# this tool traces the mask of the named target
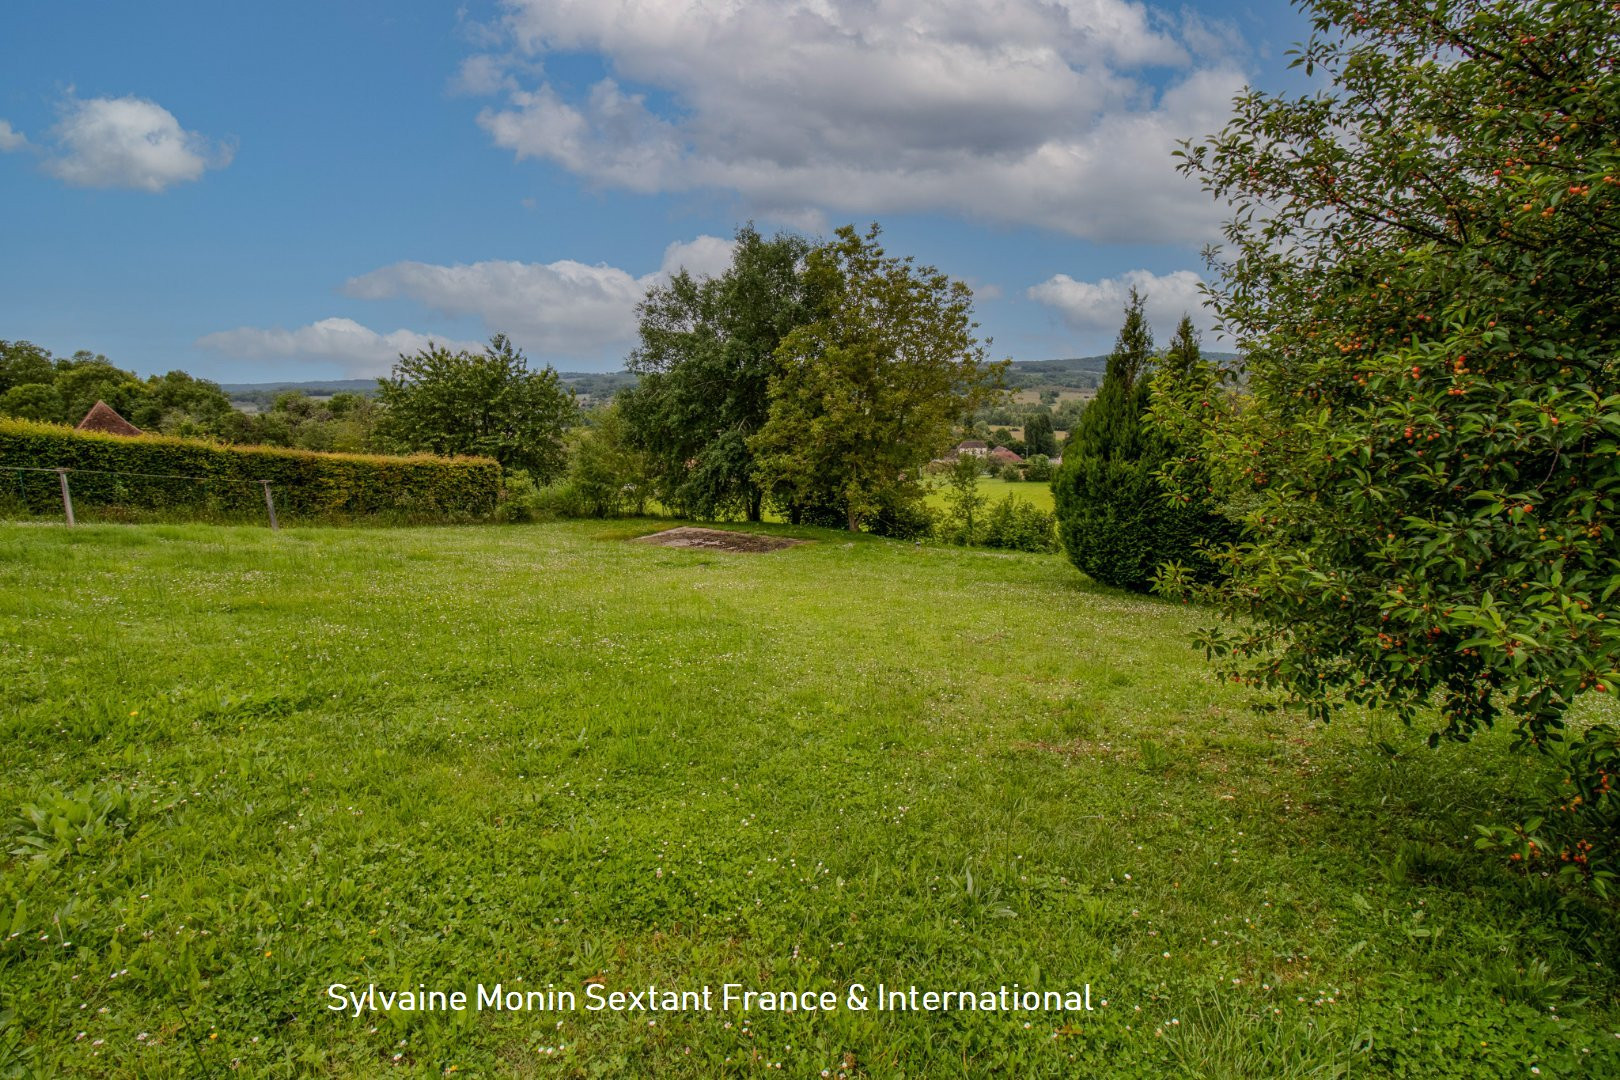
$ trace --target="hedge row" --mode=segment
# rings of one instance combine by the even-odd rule
[[[265,513],[262,480],[270,483],[279,516],[291,519],[344,519],[379,515],[412,519],[484,518],[494,512],[500,483],[500,466],[490,459],[321,453],[279,448],[230,446],[160,435],[125,437],[79,431],[63,426],[0,417],[0,501],[21,504],[34,513],[60,512],[60,488],[57,476],[8,468],[67,468],[75,508],[113,508],[135,512],[195,511],[249,515]]]

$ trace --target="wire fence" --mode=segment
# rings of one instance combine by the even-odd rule
[[[41,507],[41,500],[39,491],[29,491],[24,483],[24,474],[55,475],[59,489],[61,510],[68,526],[76,526],[71,477],[94,478],[130,477],[140,480],[187,481],[212,484],[235,485],[262,490],[264,507],[272,530],[279,530],[279,524],[271,482],[267,480],[255,480],[176,474],[157,474],[131,471],[84,469],[79,468],[0,465],[0,469],[17,474],[17,499],[24,508],[36,510]],[[124,483],[90,480],[89,484],[99,503],[108,503],[130,498],[134,493]],[[241,499],[218,499],[219,509],[241,509]]]

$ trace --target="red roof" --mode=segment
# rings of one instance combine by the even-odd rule
[[[127,421],[114,410],[99,399],[77,426],[76,430],[97,432],[123,436],[137,436],[143,433],[140,429]]]

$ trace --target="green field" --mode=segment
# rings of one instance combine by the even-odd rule
[[[1512,813],[1538,763],[1511,751],[1505,735],[1428,752],[1419,732],[1359,717],[1325,728],[1247,707],[1186,642],[1203,612],[1093,587],[1060,557],[928,547],[805,529],[813,543],[766,555],[730,555],[623,543],[651,521],[507,527],[267,530],[245,527],[0,525],[0,817],[6,840],[0,901],[0,1075],[111,1077],[248,1076],[1592,1076],[1620,1076],[1614,912],[1512,872],[1468,842],[1472,823]],[[575,991],[582,1011],[343,1014],[328,1010],[327,986],[471,990],[478,983]],[[730,982],[758,990],[836,990],[835,1012],[586,1013],[584,987],[687,989]],[[861,1012],[844,1008],[847,986],[943,990],[1092,990],[1091,1012]]]
[[[1055,506],[1050,484],[1037,482],[1015,482],[989,477],[981,477],[979,481],[979,491],[988,498],[990,506],[1011,494],[1045,511],[1052,511]],[[948,509],[947,492],[943,487],[937,487],[929,492],[925,500],[928,505],[941,510]]]

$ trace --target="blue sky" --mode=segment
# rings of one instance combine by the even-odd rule
[[[1178,5],[1089,0],[494,0],[464,4],[364,1],[261,4],[8,1],[0,13],[0,338],[31,340],[61,355],[88,348],[143,374],[178,368],[225,382],[357,377],[385,374],[394,356],[432,339],[472,345],[505,330],[536,360],[567,370],[616,370],[633,342],[635,300],[675,266],[717,273],[738,222],[826,235],[839,224],[881,221],[888,250],[934,264],[975,287],[979,320],[997,355],[1029,360],[1106,351],[1117,327],[1123,289],[1144,285],[1161,338],[1182,308],[1196,304],[1201,246],[1218,239],[1220,208],[1172,168],[1173,139],[1215,131],[1242,84],[1289,87],[1284,51],[1306,32],[1303,16],[1279,0]]]

